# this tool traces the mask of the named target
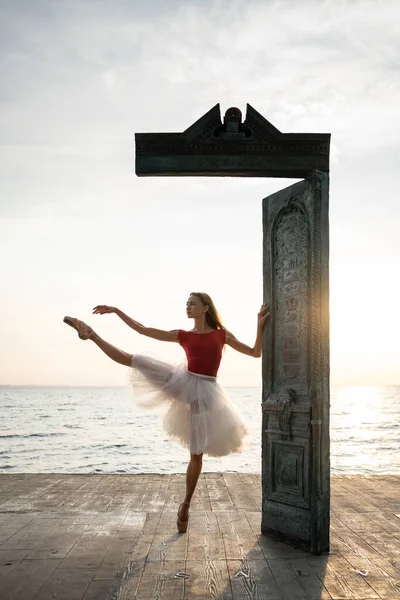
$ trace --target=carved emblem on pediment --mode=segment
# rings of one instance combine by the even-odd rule
[[[283,153],[287,152],[329,154],[329,136],[325,141],[324,134],[285,134],[281,132],[251,106],[247,104],[246,117],[243,122],[241,110],[236,107],[230,107],[225,113],[223,120],[221,118],[220,107],[218,103],[210,110],[182,133],[148,134],[137,134],[136,144],[139,151],[143,151],[150,148],[176,151],[182,149],[197,151],[216,151],[227,150],[242,147],[251,152]]]

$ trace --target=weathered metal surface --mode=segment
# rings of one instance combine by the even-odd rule
[[[263,200],[264,256],[264,293],[272,314],[270,325],[265,331],[263,354],[263,507],[262,530],[299,543],[314,553],[321,553],[329,549],[329,293],[328,270],[329,250],[328,227],[328,173],[315,171],[306,179]]]
[[[141,176],[227,176],[304,178],[314,169],[329,171],[329,158],[330,134],[320,133],[282,133],[251,106],[247,105],[246,118],[243,123],[240,110],[235,108],[228,109],[222,123],[219,103],[182,133],[135,133],[136,149],[136,175]]]

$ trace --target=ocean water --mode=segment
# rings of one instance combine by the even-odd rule
[[[128,388],[0,387],[0,472],[85,473],[164,473],[185,472],[189,452],[164,437],[158,415],[136,408]],[[331,467],[333,473],[400,473],[400,386],[385,387],[334,387],[331,391]],[[252,439],[243,454],[219,458],[204,457],[204,471],[261,472],[261,389],[257,387],[227,388],[233,402],[246,418],[252,431]]]

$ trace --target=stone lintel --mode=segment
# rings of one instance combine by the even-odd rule
[[[282,133],[251,106],[247,105],[245,122],[241,122],[241,112],[234,108],[228,109],[222,123],[219,103],[182,133],[135,133],[136,149],[136,175],[141,176],[209,176],[271,177],[304,178],[313,170],[329,171],[330,134],[320,133]]]

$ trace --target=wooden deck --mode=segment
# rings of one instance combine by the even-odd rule
[[[246,474],[211,473],[202,475],[191,509],[190,527],[187,534],[177,534],[175,526],[175,514],[184,492],[184,475],[90,475],[0,474],[0,600],[62,600],[195,599],[320,599],[365,598],[400,599],[400,476],[332,476],[331,551],[329,555],[315,556],[260,534],[261,487],[259,475]]]

